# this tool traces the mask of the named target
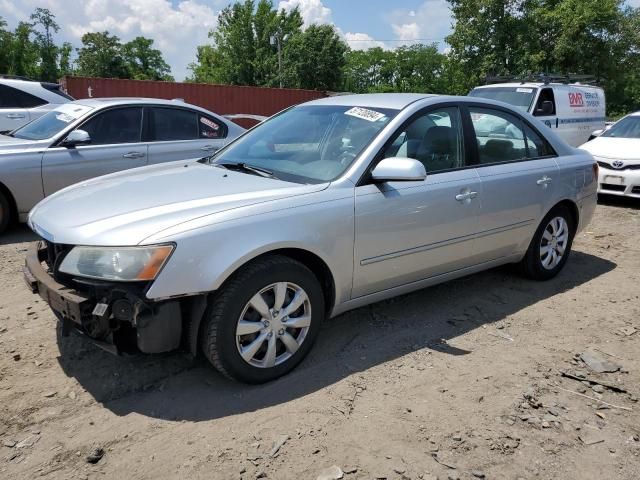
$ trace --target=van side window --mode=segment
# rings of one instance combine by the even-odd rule
[[[426,171],[430,173],[464,167],[464,162],[461,119],[459,109],[454,106],[432,110],[416,118],[398,132],[393,142],[384,150],[384,158],[397,157],[414,158],[424,164]]]
[[[533,113],[536,116],[552,116],[556,115],[556,107],[553,89],[551,88],[545,88],[541,90],[541,91]]]
[[[526,146],[521,121],[513,115],[500,111],[485,108],[469,107],[478,147],[480,165],[526,159]]]
[[[554,156],[555,153],[547,141],[531,128],[527,124],[524,127],[527,146],[528,148],[528,158],[537,158],[550,156]]]

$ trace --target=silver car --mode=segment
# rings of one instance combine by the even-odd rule
[[[59,84],[35,81],[20,77],[0,75],[0,133],[14,130],[45,114],[59,105],[73,100],[74,99],[63,91]]]
[[[154,99],[105,98],[78,100],[61,105],[28,124],[6,135],[0,135],[0,232],[7,228],[13,218],[24,222],[30,209],[43,198],[65,187],[83,180],[127,169],[188,158],[199,158],[211,154],[245,131],[242,127],[207,110],[182,102]]]
[[[25,270],[26,283],[46,300],[61,321],[63,332],[78,329],[113,352],[131,348],[150,353],[182,348],[203,353],[219,371],[236,380],[255,383],[271,380],[293,369],[311,349],[323,319],[380,300],[507,263],[519,263],[527,276],[544,281],[558,274],[567,261],[575,234],[590,221],[596,205],[597,166],[590,154],[571,148],[535,119],[499,102],[481,99],[410,94],[379,94],[325,98],[288,109],[254,128],[208,160],[176,162],[110,175],[78,184],[45,199],[30,212],[29,226],[44,239],[28,253]]]

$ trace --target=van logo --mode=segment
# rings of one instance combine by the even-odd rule
[[[583,107],[584,105],[584,101],[582,93],[575,93],[571,92],[567,95],[569,95],[569,99],[570,107]]]
[[[624,165],[624,163],[620,160],[616,160],[612,162],[612,166],[617,169],[621,169]]]

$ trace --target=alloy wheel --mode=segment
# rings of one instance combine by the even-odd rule
[[[244,361],[255,367],[264,368],[271,368],[284,362],[294,355],[305,340],[311,324],[311,304],[308,294],[298,285],[288,282],[277,282],[269,285],[251,297],[243,309],[236,326],[236,344],[238,352]]]
[[[551,219],[545,228],[544,232],[541,239],[540,250],[540,260],[543,267],[548,270],[552,270],[561,262],[566,250],[569,239],[569,228],[566,220],[562,217],[558,216]]]

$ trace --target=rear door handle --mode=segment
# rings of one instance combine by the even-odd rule
[[[206,145],[202,147],[201,146],[201,150],[209,152],[216,152],[220,148],[214,145]]]
[[[18,119],[25,118],[26,115],[25,114],[17,113],[8,113],[6,116],[6,118],[13,119]]]
[[[141,152],[137,152],[133,151],[135,152],[129,152],[125,154],[123,154],[123,158],[129,159],[133,159],[145,157],[145,153]]]
[[[467,192],[461,193],[456,195],[455,198],[457,201],[461,201],[469,200],[473,199],[477,197],[478,193],[474,191],[469,191]]]
[[[545,176],[542,178],[537,180],[537,185],[541,185],[545,186],[552,182],[552,180],[550,177],[546,176]]]

